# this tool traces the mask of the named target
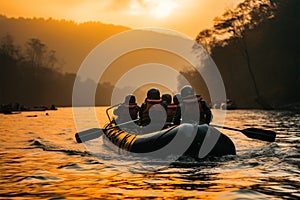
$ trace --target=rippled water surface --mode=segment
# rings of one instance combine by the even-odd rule
[[[219,129],[231,138],[235,144],[237,151],[237,156],[227,156],[202,162],[191,161],[169,163],[165,161],[152,161],[140,158],[125,159],[101,145],[101,138],[93,141],[98,152],[97,157],[90,153],[83,144],[77,144],[74,139],[75,127],[71,108],[60,108],[56,111],[40,112],[31,112],[12,115],[0,115],[0,198],[7,199],[11,198],[30,199],[38,198],[45,199],[64,199],[123,198],[128,197],[145,198],[183,198],[226,199],[300,199],[300,193],[300,144],[300,112],[282,111],[241,110],[227,111],[225,125],[231,127],[242,129],[252,127],[267,129],[277,132],[276,142],[271,143],[248,138],[241,133]],[[106,121],[105,108],[99,107],[96,112],[102,126]],[[215,116],[222,111],[212,110]],[[219,123],[216,116],[214,123]]]

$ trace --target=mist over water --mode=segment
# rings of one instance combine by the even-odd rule
[[[102,144],[102,138],[89,142],[96,149],[97,157],[87,150],[83,144],[77,144],[74,139],[75,127],[71,108],[60,108],[56,111],[47,111],[48,115],[44,112],[28,113],[24,112],[16,115],[0,115],[0,155],[0,198],[14,198],[73,199],[77,197],[81,199],[106,198],[145,197],[163,197],[172,199],[183,197],[213,199],[219,198],[234,199],[238,198],[259,199],[295,199],[300,198],[299,186],[300,162],[299,142],[300,138],[300,112],[284,111],[238,110],[227,111],[225,125],[231,127],[242,129],[252,127],[267,129],[278,132],[276,141],[272,143],[251,139],[238,132],[219,129],[232,139],[237,149],[237,155],[211,159],[200,162],[189,160],[182,162],[174,162],[170,165],[165,165],[167,161],[139,158],[125,159],[120,155]],[[107,122],[105,114],[105,107],[96,107],[97,117],[101,126]],[[212,110],[215,117],[222,110]],[[213,119],[213,124],[218,124],[218,116]]]

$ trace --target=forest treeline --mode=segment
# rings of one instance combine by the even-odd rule
[[[215,18],[213,27],[202,31],[198,34],[196,41],[203,45],[209,52],[220,71],[225,85],[228,98],[233,99],[239,108],[257,108],[274,109],[299,107],[300,103],[300,33],[300,0],[245,0],[235,8],[228,10],[221,16]],[[194,76],[194,72],[183,72],[188,76]]]
[[[213,27],[202,31],[198,34],[196,41],[203,45],[208,51],[216,64],[222,76],[225,85],[227,97],[235,101],[238,108],[290,109],[299,108],[300,102],[300,22],[300,0],[245,0],[235,8],[226,11],[222,16],[215,18]],[[27,105],[45,105],[70,106],[72,102],[72,93],[74,81],[76,77],[76,73],[67,73],[58,55],[65,55],[78,64],[87,54],[94,46],[109,36],[127,29],[123,27],[105,25],[103,29],[99,28],[101,23],[89,23],[78,25],[72,22],[38,19],[9,19],[0,15],[1,34],[5,28],[8,33],[1,38],[0,49],[0,104],[14,102]],[[106,82],[97,86],[96,105],[109,105],[113,85]],[[181,73],[196,86],[203,86],[203,81],[195,71],[182,71]],[[40,33],[35,37],[26,38],[24,47],[17,45],[21,37],[32,35],[34,33]],[[87,89],[92,84],[97,84],[90,80],[80,81]],[[88,34],[86,30],[98,30]],[[70,65],[70,67],[77,70],[78,66]],[[13,36],[23,27],[17,37]],[[10,31],[14,32],[11,36]]]
[[[60,106],[70,106],[72,103],[72,95],[73,87],[76,76],[74,73],[64,73],[60,72],[60,66],[57,61],[56,55],[54,50],[48,49],[47,45],[37,38],[28,39],[28,40],[23,48],[15,44],[12,36],[8,34],[1,39],[0,46],[0,61],[1,65],[0,70],[0,104],[17,103],[23,105],[30,106],[43,105],[48,106],[52,104]],[[110,94],[113,87],[110,83],[103,83],[97,85],[96,102],[97,105],[106,105],[110,104]],[[90,80],[80,81],[80,83],[83,87],[88,88],[90,84],[97,84]]]
[[[0,14],[0,37],[4,37],[5,35],[10,34],[14,38],[15,44],[23,46],[29,38],[38,38],[50,48],[48,49],[54,49],[57,54],[58,64],[62,66],[61,71],[67,72],[76,73],[82,62],[92,49],[100,43],[113,35],[129,30],[128,27],[110,24],[106,24],[99,22],[91,22],[77,23],[73,21],[63,20],[59,20],[51,18],[46,19],[44,18],[26,18],[22,17],[14,18],[10,18]]]

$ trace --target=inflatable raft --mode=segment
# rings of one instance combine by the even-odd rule
[[[236,151],[235,146],[231,139],[216,129],[206,125],[202,125],[182,124],[180,125],[171,127],[156,132],[144,134],[135,134],[129,133],[117,127],[111,127],[107,129],[104,129],[105,138],[104,139],[106,145],[117,147],[118,151],[122,150],[128,153],[133,153],[136,155],[164,158],[170,156],[184,157],[188,156],[197,159],[202,159],[208,157],[216,157],[227,155],[235,155]]]

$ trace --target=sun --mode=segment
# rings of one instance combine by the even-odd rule
[[[169,16],[175,8],[179,6],[177,2],[174,0],[133,0],[129,5],[128,14],[134,16],[140,16],[144,15],[145,16],[147,15],[151,17],[160,18],[164,18]]]
[[[157,1],[153,6],[152,10],[150,12],[151,15],[153,15],[158,18],[163,18],[169,16],[174,9],[174,8],[178,7],[178,4],[176,2],[168,0],[159,0],[161,1]]]

